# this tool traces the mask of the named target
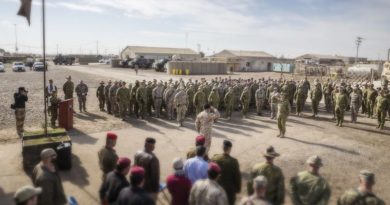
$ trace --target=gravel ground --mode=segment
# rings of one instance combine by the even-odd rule
[[[275,121],[270,120],[268,116],[260,116],[251,115],[248,119],[242,120],[239,113],[235,113],[231,121],[221,119],[214,127],[211,154],[219,153],[222,140],[229,139],[233,141],[234,145],[232,154],[239,160],[243,177],[243,189],[241,195],[246,193],[246,180],[249,170],[255,163],[263,161],[260,153],[268,146],[272,144],[281,155],[275,162],[284,170],[286,187],[290,178],[299,171],[305,169],[305,161],[308,156],[315,154],[320,155],[324,160],[324,167],[320,170],[324,177],[328,180],[332,190],[331,204],[336,204],[337,197],[345,190],[356,186],[358,182],[357,173],[362,169],[369,169],[376,173],[377,181],[375,188],[376,193],[386,201],[390,201],[390,189],[387,185],[390,180],[390,175],[387,170],[390,169],[390,154],[388,150],[390,143],[390,128],[380,131],[375,129],[376,120],[361,117],[358,124],[351,124],[346,122],[343,128],[335,127],[330,115],[326,113],[321,108],[320,118],[309,118],[311,106],[307,105],[304,117],[290,116],[287,122],[287,135],[285,139],[276,138],[277,130]],[[168,79],[172,76],[150,71],[141,71],[138,77],[131,70],[113,69],[106,66],[73,66],[71,67],[55,67],[48,72],[48,77],[53,79],[60,89],[65,81],[65,76],[72,75],[74,83],[82,79],[90,86],[90,94],[88,98],[88,113],[75,115],[75,129],[69,133],[73,141],[73,159],[74,167],[70,172],[61,172],[66,193],[73,195],[79,200],[80,204],[97,204],[97,193],[100,182],[100,173],[96,160],[97,150],[103,145],[105,131],[114,130],[120,135],[120,142],[117,146],[117,151],[122,156],[133,156],[135,152],[143,146],[143,140],[147,137],[152,136],[156,138],[158,142],[156,152],[160,159],[161,167],[161,182],[171,171],[170,161],[177,156],[184,156],[187,151],[193,144],[193,139],[196,135],[192,119],[188,118],[184,128],[177,128],[176,123],[158,119],[136,120],[132,118],[128,123],[99,111],[94,93],[100,80],[115,79],[130,81],[137,79]],[[0,113],[7,113],[1,115],[0,130],[0,160],[5,164],[9,164],[0,170],[0,204],[10,204],[14,190],[30,181],[17,162],[21,160],[21,148],[14,130],[14,116],[8,105],[12,102],[12,93],[20,86],[25,86],[30,92],[26,124],[29,129],[35,129],[41,125],[43,107],[38,105],[43,101],[40,90],[42,78],[42,73],[29,72],[23,73],[13,73],[9,72],[0,73],[0,85],[2,89],[0,96],[1,104]],[[231,76],[236,78],[280,77],[277,73],[242,73]],[[190,76],[197,79],[201,77],[212,78],[217,76]],[[291,204],[287,191],[286,204]],[[344,119],[349,120],[349,112]]]

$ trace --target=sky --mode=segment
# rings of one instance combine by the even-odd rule
[[[46,37],[47,53],[52,54],[60,53],[105,54],[117,54],[128,45],[190,48],[196,51],[202,51],[209,55],[225,49],[265,51],[277,57],[283,57],[293,58],[308,53],[352,56],[356,56],[356,37],[364,37],[358,55],[367,57],[374,60],[387,58],[387,51],[390,47],[390,0],[46,0]],[[0,48],[15,52],[15,38],[20,52],[29,52],[42,53],[42,31],[41,0],[33,0],[31,24],[29,27],[25,18],[16,15],[20,5],[20,0],[0,0]]]

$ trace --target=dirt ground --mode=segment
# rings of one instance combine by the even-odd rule
[[[269,119],[268,114],[260,117],[253,114],[247,119],[241,119],[240,113],[235,113],[231,121],[222,119],[214,126],[211,155],[221,152],[221,145],[224,138],[233,141],[233,150],[232,155],[239,160],[243,178],[243,187],[241,195],[246,194],[246,181],[250,168],[256,163],[264,161],[261,153],[271,144],[282,155],[275,161],[282,169],[286,178],[285,183],[287,189],[289,179],[299,171],[306,169],[305,161],[310,156],[316,154],[323,158],[324,166],[321,170],[322,175],[327,179],[332,189],[332,195],[330,204],[334,204],[344,190],[355,187],[358,182],[358,172],[362,169],[369,169],[376,173],[377,181],[375,188],[376,193],[386,201],[390,201],[390,189],[387,185],[390,180],[390,175],[387,171],[390,167],[390,154],[388,150],[390,146],[390,128],[380,131],[375,129],[376,120],[360,117],[357,124],[345,123],[345,127],[341,128],[335,126],[330,115],[324,112],[322,103],[319,118],[314,119],[310,117],[310,107],[307,103],[305,116],[301,117],[291,115],[287,122],[287,137],[283,139],[277,138],[278,131],[275,121]],[[60,91],[67,75],[71,75],[75,83],[83,79],[90,88],[87,104],[88,113],[75,114],[75,129],[69,132],[73,142],[73,170],[61,172],[66,194],[75,196],[80,204],[98,204],[98,191],[101,181],[101,174],[97,161],[97,152],[104,143],[106,131],[113,130],[119,135],[119,142],[116,148],[119,155],[132,158],[137,150],[142,149],[145,138],[151,136],[157,138],[156,153],[160,160],[161,170],[161,182],[165,181],[165,177],[172,172],[171,161],[178,156],[185,157],[185,153],[193,146],[196,133],[194,127],[194,119],[188,118],[185,123],[185,127],[179,128],[175,122],[162,119],[148,118],[144,120],[138,120],[131,118],[128,123],[99,111],[95,94],[98,83],[102,80],[125,80],[130,83],[139,80],[159,80],[178,79],[180,76],[169,76],[163,73],[141,70],[138,76],[131,70],[98,65],[88,66],[50,66],[47,79],[52,78]],[[16,189],[26,184],[31,184],[31,180],[22,169],[21,158],[21,144],[15,132],[15,126],[14,115],[9,107],[13,99],[13,94],[19,86],[25,86],[29,91],[29,100],[27,107],[26,130],[33,130],[41,127],[43,120],[43,98],[40,89],[42,85],[42,73],[38,72],[14,73],[8,70],[4,73],[0,73],[0,159],[2,167],[0,171],[0,203],[5,205],[12,204],[12,197]],[[278,73],[237,73],[220,77],[244,78],[279,77]],[[201,77],[212,78],[220,76],[183,76],[183,78],[201,79]],[[287,190],[285,204],[291,204]],[[346,113],[346,122],[349,118],[349,113]],[[302,76],[294,76],[294,78],[302,78]],[[293,76],[285,75],[288,79]]]

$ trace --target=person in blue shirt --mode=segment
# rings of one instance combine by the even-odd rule
[[[207,173],[208,167],[208,162],[204,160],[204,157],[206,152],[206,148],[203,146],[197,146],[196,149],[196,157],[188,159],[185,163],[184,168],[185,175],[191,182],[193,184],[198,180],[203,179],[207,179],[208,175]]]

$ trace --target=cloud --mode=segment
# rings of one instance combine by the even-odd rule
[[[97,13],[102,13],[104,11],[103,8],[98,7],[90,5],[81,4],[65,2],[60,2],[56,4],[56,5],[64,7],[71,10],[84,11],[92,12]]]

